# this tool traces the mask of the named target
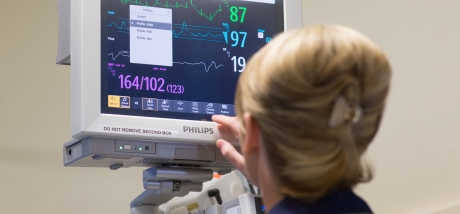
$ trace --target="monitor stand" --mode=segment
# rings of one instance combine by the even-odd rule
[[[199,169],[171,166],[160,166],[147,169],[143,171],[143,183],[145,191],[138,196],[138,197],[131,202],[131,214],[158,214],[160,205],[165,203],[177,196],[181,197],[186,195],[190,192],[201,192],[203,187],[203,183],[212,179],[213,177],[213,171],[210,169]]]

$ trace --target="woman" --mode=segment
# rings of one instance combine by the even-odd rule
[[[363,35],[349,28],[338,26],[316,26],[282,34],[276,38],[253,56],[239,81],[236,94],[236,105],[238,118],[214,116],[213,120],[218,123],[220,129],[234,132],[241,140],[242,155],[238,153],[232,145],[223,140],[218,140],[217,144],[226,158],[230,161],[253,183],[262,189],[264,205],[270,214],[307,213],[372,213],[366,202],[353,193],[352,188],[361,182],[369,181],[372,177],[369,169],[362,165],[361,157],[376,134],[381,120],[386,96],[388,92],[391,69],[386,57],[376,45]]]

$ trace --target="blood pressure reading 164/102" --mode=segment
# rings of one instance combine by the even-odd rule
[[[234,97],[235,88],[240,73],[244,71],[251,56],[271,40],[274,35],[284,29],[276,25],[276,15],[277,5],[274,0],[256,1],[240,0],[102,0],[101,35],[101,99],[101,112],[107,114],[199,120],[209,120],[213,114],[235,116]]]

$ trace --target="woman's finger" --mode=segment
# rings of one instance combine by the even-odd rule
[[[232,145],[228,142],[224,140],[218,140],[216,143],[217,147],[218,147],[225,158],[230,162],[238,169],[241,171],[245,171],[246,169],[246,164],[243,156],[235,149],[233,145]]]
[[[214,115],[212,118],[213,121],[217,123],[219,128],[224,130],[229,129],[235,133],[235,134],[239,135],[239,125],[236,117],[231,117],[220,115]]]

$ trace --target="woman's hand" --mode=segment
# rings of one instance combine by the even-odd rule
[[[218,139],[216,143],[217,146],[220,150],[224,157],[236,167],[250,182],[254,184],[248,173],[245,160],[243,156],[228,142],[222,139]],[[218,124],[219,130],[226,132],[230,132],[236,136],[241,139],[239,125],[238,121],[236,117],[231,117],[220,115],[213,115],[212,120]]]

